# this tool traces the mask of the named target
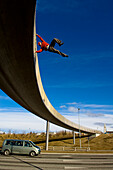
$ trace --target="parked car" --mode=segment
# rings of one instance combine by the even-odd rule
[[[14,154],[26,154],[32,156],[32,157],[36,155],[40,154],[41,150],[40,147],[39,147],[32,142],[33,141],[25,140],[19,140],[11,139],[8,139],[4,140],[2,147],[1,152],[2,153],[5,155]]]

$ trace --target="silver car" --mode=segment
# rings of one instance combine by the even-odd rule
[[[26,154],[32,156],[32,157],[36,155],[40,154],[41,150],[40,147],[39,147],[32,142],[33,141],[25,140],[19,140],[11,139],[8,139],[4,140],[2,148],[1,153],[4,153],[4,155],[15,154]]]

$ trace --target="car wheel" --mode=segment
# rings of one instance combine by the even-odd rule
[[[31,157],[33,157],[37,154],[33,151],[31,151],[30,154]]]
[[[7,156],[11,153],[10,152],[9,150],[5,150],[4,153],[5,156]]]

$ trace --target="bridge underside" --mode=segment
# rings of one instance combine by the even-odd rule
[[[36,49],[36,40],[34,35],[36,34],[35,29],[35,9],[36,1],[34,0],[30,1],[26,0],[20,1],[10,0],[12,1],[6,0],[1,0],[0,3],[0,88],[9,96],[15,101],[23,107],[34,114],[42,118],[62,127],[66,128],[71,130],[78,131],[79,127],[78,125],[68,120],[55,110],[49,101],[44,91],[41,80],[40,75],[37,55],[34,53]],[[81,126],[81,132],[92,133],[101,133],[100,131],[92,130],[94,129],[86,128]]]

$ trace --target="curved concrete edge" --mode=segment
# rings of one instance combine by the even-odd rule
[[[36,31],[36,26],[35,15],[34,18],[34,34],[33,38],[34,42],[33,44],[34,44],[33,48],[34,50],[34,59],[35,67],[37,82],[39,89],[42,100],[42,102],[43,102],[45,106],[48,110],[60,123],[60,125],[61,123],[63,128],[63,124],[67,124],[65,125],[69,126],[69,129],[77,131],[79,131],[79,125],[67,119],[58,112],[56,110],[51,104],[46,95],[42,84],[40,73],[38,61],[38,56],[36,52],[35,54],[35,52],[37,49]],[[80,127],[80,131],[82,132],[95,134],[96,133],[100,134],[102,132],[100,131],[88,128],[81,126]],[[56,124],[55,121],[54,124]],[[49,122],[49,119],[48,120]]]

